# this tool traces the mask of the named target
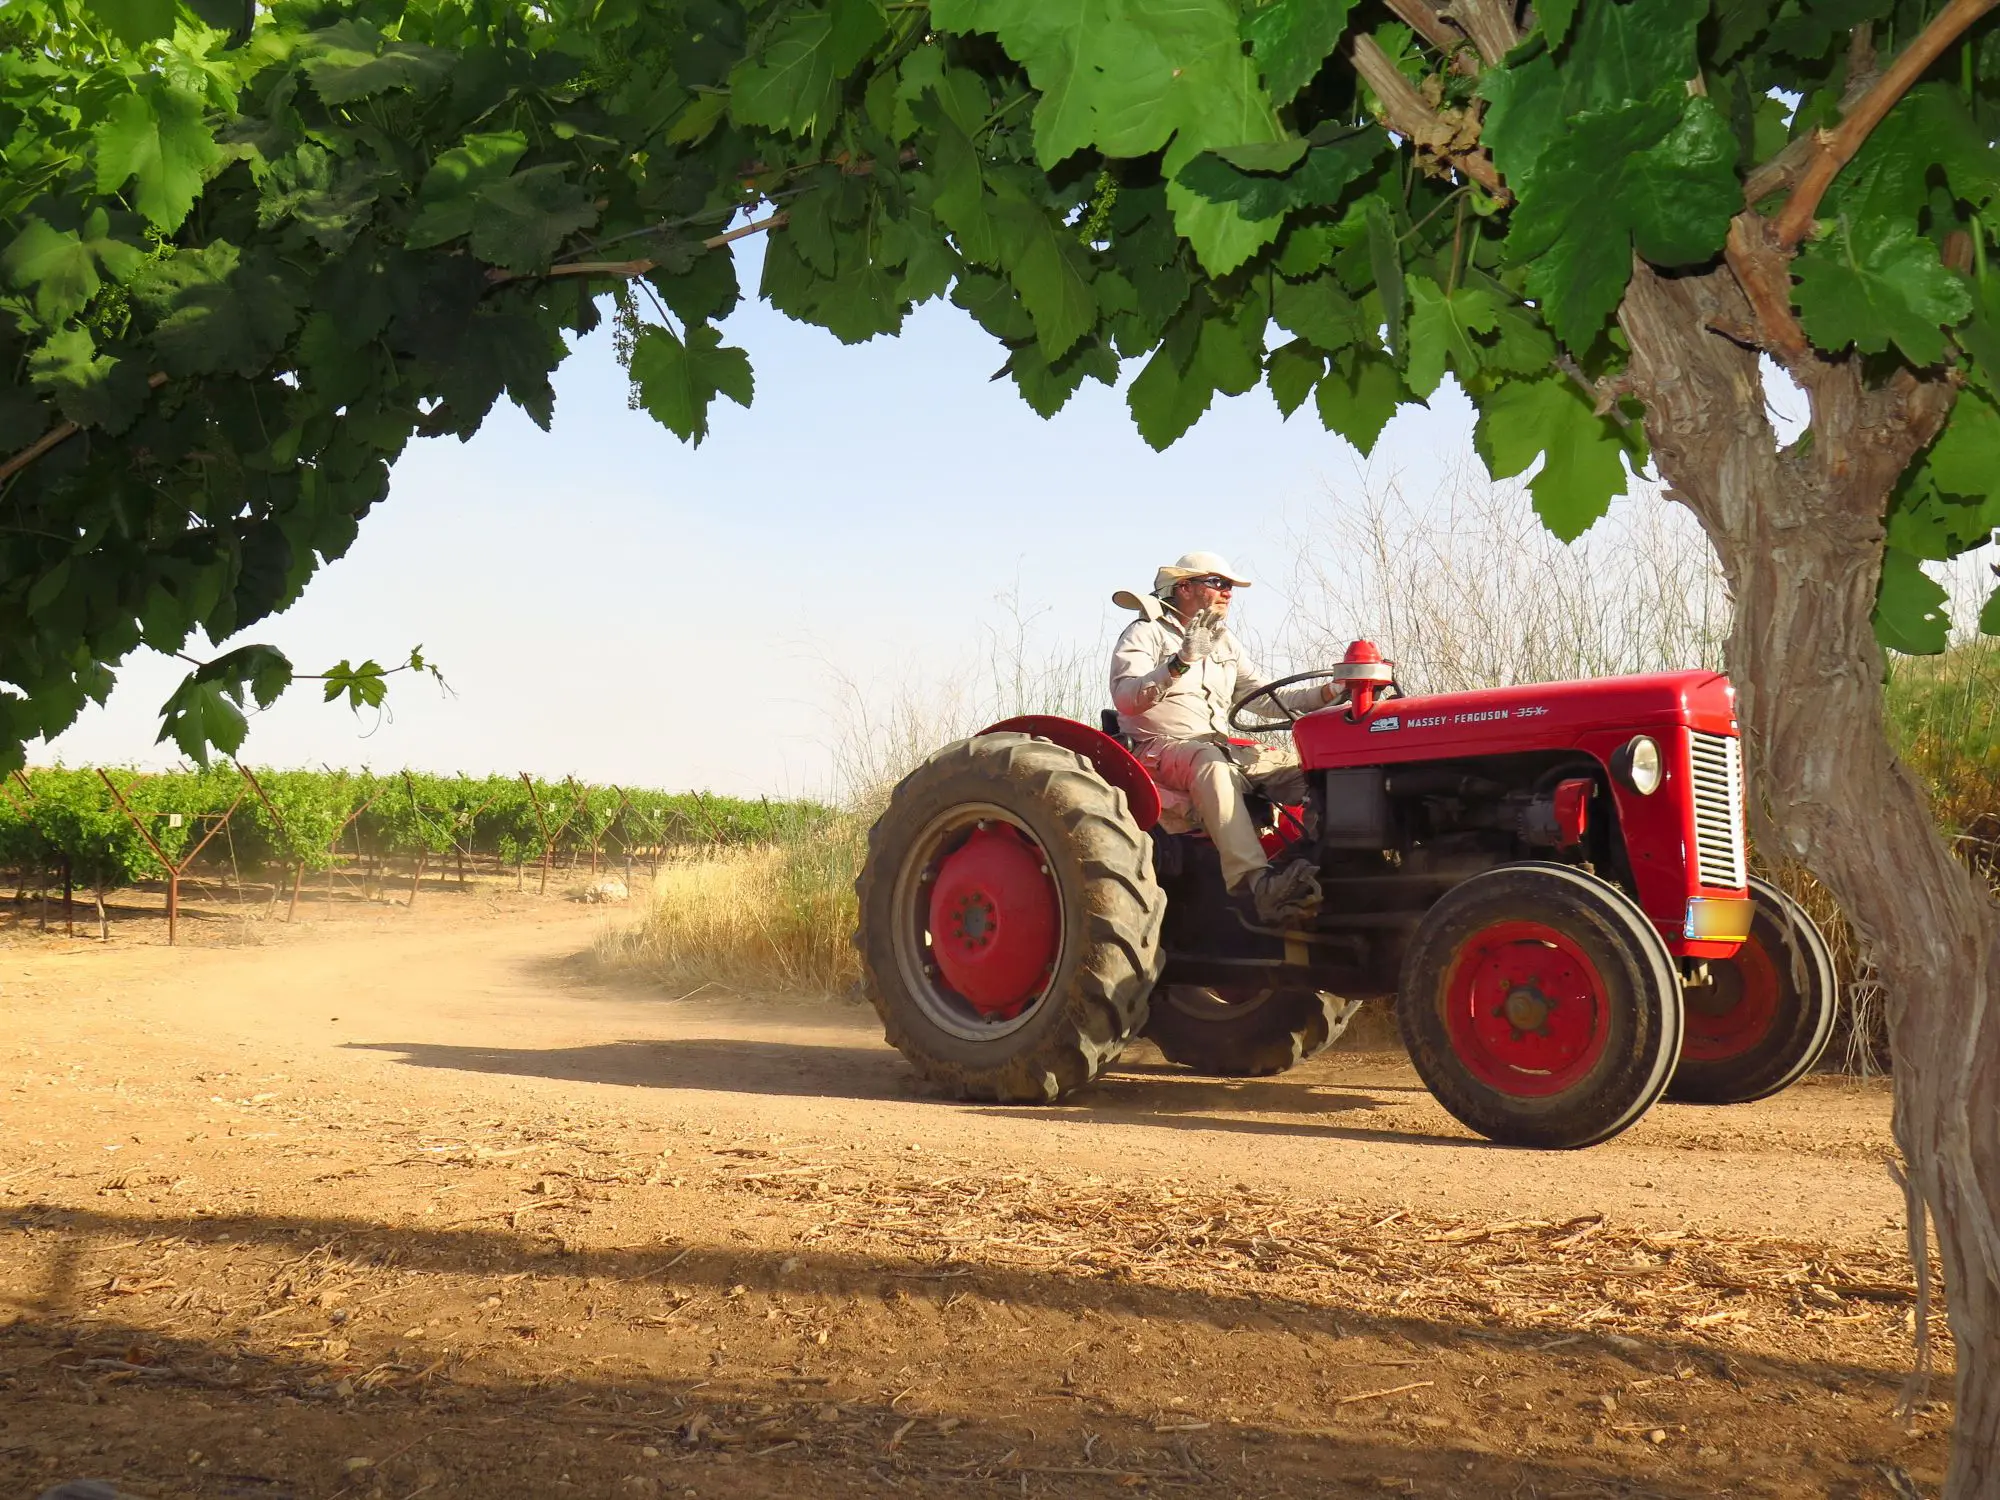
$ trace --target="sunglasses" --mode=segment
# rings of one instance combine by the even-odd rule
[[[1188,582],[1222,592],[1232,592],[1235,585],[1233,580],[1215,575],[1188,578]]]

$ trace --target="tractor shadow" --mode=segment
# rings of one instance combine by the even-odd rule
[[[666,1090],[922,1104],[1014,1120],[1038,1116],[1083,1123],[1456,1146],[1486,1146],[1468,1137],[1438,1135],[1390,1123],[1411,1109],[1422,1091],[1395,1084],[1381,1086],[1316,1083],[1308,1076],[1262,1079],[1204,1079],[1176,1067],[1135,1059],[1106,1075],[1073,1103],[1051,1106],[967,1104],[945,1099],[918,1080],[896,1052],[883,1045],[811,1044],[774,1039],[700,1038],[628,1040],[568,1047],[528,1048],[394,1041],[348,1042],[347,1049],[383,1053],[410,1067]],[[1379,1125],[1328,1121],[1325,1116],[1370,1116],[1387,1116]]]

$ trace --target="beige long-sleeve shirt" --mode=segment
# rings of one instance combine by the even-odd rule
[[[1176,678],[1169,669],[1186,635],[1183,623],[1175,613],[1148,599],[1145,612],[1121,633],[1112,656],[1109,684],[1122,731],[1138,740],[1156,742],[1233,735],[1227,719],[1232,704],[1267,681],[1226,626],[1219,629],[1214,651]],[[1278,694],[1279,700],[1290,713],[1305,714],[1325,705],[1322,683],[1306,683]]]

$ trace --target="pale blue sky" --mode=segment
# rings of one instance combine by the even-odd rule
[[[626,386],[603,330],[585,341],[558,373],[554,428],[545,435],[510,407],[497,408],[475,440],[413,444],[350,554],[315,580],[294,610],[251,631],[314,671],[344,656],[392,659],[419,643],[444,668],[456,695],[399,678],[385,721],[322,705],[310,683],[255,720],[245,756],[257,762],[542,773],[740,792],[795,792],[823,787],[843,676],[867,687],[983,671],[983,632],[1014,585],[1049,639],[1097,641],[1111,617],[1111,590],[1149,581],[1154,566],[1194,547],[1217,550],[1271,583],[1246,594],[1240,608],[1253,629],[1275,631],[1286,610],[1287,532],[1308,507],[1357,482],[1359,455],[1305,409],[1285,423],[1263,390],[1218,405],[1168,454],[1155,454],[1135,435],[1120,393],[1092,383],[1052,422],[1033,415],[1007,381],[989,382],[1005,351],[948,303],[921,308],[900,337],[851,348],[747,300],[726,326],[756,367],[755,406],[716,405],[710,438],[695,450],[626,405]],[[156,710],[183,668],[144,656],[127,663],[111,702],[31,758],[166,764],[153,742]],[[1471,410],[1449,385],[1432,406],[1398,415],[1373,466],[1422,486],[1470,443]],[[745,286],[754,286],[760,256],[752,244],[738,262]]]

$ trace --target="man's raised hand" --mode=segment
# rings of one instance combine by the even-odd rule
[[[1214,611],[1204,608],[1189,619],[1178,655],[1183,664],[1191,665],[1212,655],[1218,645],[1221,629],[1221,621]]]

